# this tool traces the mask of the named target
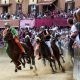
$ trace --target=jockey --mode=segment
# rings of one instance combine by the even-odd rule
[[[7,33],[7,30],[11,29],[11,32],[13,35],[14,40],[18,47],[20,48],[21,52],[20,56],[19,57],[19,61],[21,58],[23,53],[24,55],[25,51],[21,44],[20,43],[18,37],[18,33],[16,29],[11,27],[9,23],[6,22],[4,25],[5,26],[5,30],[3,32],[3,36],[4,38]]]
[[[50,34],[48,30],[45,30],[45,27],[43,25],[40,29],[40,32],[37,37],[39,37],[40,41],[43,43],[45,43],[45,41],[49,41],[50,37]],[[37,59],[41,59],[41,53],[38,54],[39,58]]]
[[[41,27],[41,33],[43,36],[45,41],[49,41],[50,37],[50,34],[49,29],[45,29],[44,27]]]

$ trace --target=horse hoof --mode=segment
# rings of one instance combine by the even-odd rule
[[[34,67],[30,66],[30,70],[34,69],[32,68]]]
[[[10,63],[14,62],[12,61],[11,59]]]
[[[65,61],[62,62],[65,63]]]
[[[23,68],[25,68],[25,65],[23,65]]]
[[[65,69],[63,67],[62,72],[65,72]]]
[[[52,74],[55,74],[56,72],[57,71],[52,71]]]
[[[25,68],[25,63],[21,64],[23,65],[23,68]]]
[[[27,62],[29,65],[31,63],[28,59]]]
[[[54,69],[57,70],[57,68]]]
[[[18,70],[22,70],[20,65],[18,68]]]
[[[16,72],[19,70],[15,69],[15,73]]]

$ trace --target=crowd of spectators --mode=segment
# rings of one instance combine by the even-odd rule
[[[20,13],[19,15],[7,13],[2,13],[1,12],[0,17],[1,21],[3,18],[4,20],[9,19],[14,19],[12,20],[16,19],[20,19],[33,18],[43,18],[48,17],[55,18],[59,17],[62,18],[66,18],[66,19],[73,16],[73,12],[79,8],[75,8],[77,9],[71,10],[68,12],[64,12],[66,11],[56,9],[56,10],[45,12],[38,12],[34,14],[33,13],[27,14]]]

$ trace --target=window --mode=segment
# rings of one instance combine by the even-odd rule
[[[9,0],[1,0],[1,4],[9,4]]]

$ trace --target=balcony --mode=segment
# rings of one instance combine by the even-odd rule
[[[7,4],[0,4],[0,7],[4,7],[8,6],[8,7],[12,5],[11,3]]]

